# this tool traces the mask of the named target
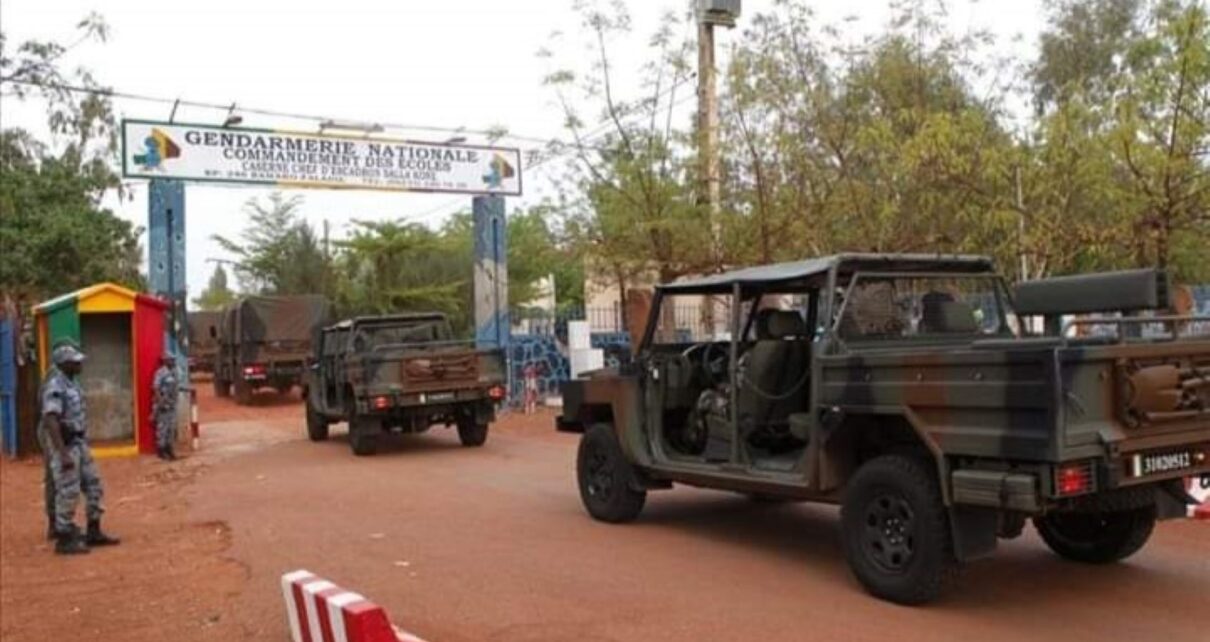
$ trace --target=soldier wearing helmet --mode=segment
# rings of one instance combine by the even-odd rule
[[[156,429],[157,455],[168,462],[175,459],[174,446],[176,439],[178,383],[175,366],[175,357],[169,352],[165,352],[161,357],[161,364],[154,374],[153,385],[153,410],[152,419]]]
[[[37,432],[40,444],[47,456],[54,489],[54,521],[55,553],[60,554],[88,553],[89,547],[118,544],[119,540],[101,531],[100,520],[104,510],[102,506],[103,490],[100,477],[86,439],[86,406],[83,391],[76,380],[86,356],[73,343],[57,344],[52,353],[52,364],[39,392],[40,416]],[[87,530],[83,535],[73,521],[81,493],[86,497]]]

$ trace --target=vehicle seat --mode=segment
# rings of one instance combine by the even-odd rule
[[[746,365],[739,373],[738,414],[740,434],[746,436],[767,426],[788,426],[789,415],[802,409],[805,404],[804,390],[808,372],[809,347],[806,324],[798,312],[779,310],[762,310],[756,320],[757,339],[746,355]]]
[[[979,328],[975,316],[973,307],[965,303],[954,300],[948,293],[931,292],[922,297],[922,312],[919,330],[923,333],[950,334],[970,334],[978,332]]]

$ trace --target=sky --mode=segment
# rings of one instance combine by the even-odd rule
[[[234,102],[247,127],[315,130],[316,122],[242,113],[240,107],[365,122],[389,123],[450,130],[388,129],[386,135],[436,141],[464,135],[469,143],[485,143],[483,136],[455,131],[502,127],[524,139],[506,139],[500,144],[528,149],[540,146],[532,140],[564,139],[561,112],[551,91],[540,83],[553,66],[585,69],[589,62],[572,0],[457,0],[427,1],[346,0],[336,3],[289,0],[4,0],[0,5],[0,27],[11,45],[30,39],[76,40],[74,24],[94,10],[102,15],[111,29],[107,43],[85,43],[64,57],[64,68],[87,67],[101,83],[121,92],[228,105]],[[453,213],[470,207],[470,196],[341,190],[289,190],[304,197],[301,214],[317,228],[327,219],[335,237],[342,236],[352,219],[380,220],[401,218],[436,226]],[[206,260],[228,258],[211,236],[238,237],[245,218],[241,207],[249,198],[268,196],[272,188],[192,184],[186,188],[187,280],[191,297],[202,291],[214,266]],[[946,19],[952,31],[987,29],[996,36],[998,53],[1029,57],[1044,21],[1043,0],[956,0],[949,3]],[[639,68],[649,54],[645,42],[665,12],[687,6],[680,0],[631,0],[632,36],[609,43],[621,95],[635,91]],[[815,0],[810,2],[821,24],[837,24],[855,44],[887,23],[891,4],[880,0]],[[0,127],[24,127],[46,138],[45,111],[36,100],[21,102],[0,96]],[[104,203],[119,215],[145,228],[147,220],[147,182],[131,179],[129,200],[109,196]],[[551,163],[529,172],[523,167],[525,194],[508,202],[510,210],[554,195],[549,173],[558,165]],[[113,100],[118,117],[167,120],[172,105],[125,99]],[[179,107],[176,121],[221,124],[225,110]],[[742,33],[737,29],[718,33],[719,64],[725,66],[727,48]],[[774,0],[744,0],[742,18],[770,9]],[[690,122],[693,100],[680,105],[677,117]],[[545,46],[555,53],[553,60],[539,59],[536,52]]]

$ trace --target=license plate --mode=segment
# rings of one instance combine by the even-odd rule
[[[1175,452],[1148,454],[1134,454],[1133,459],[1133,476],[1138,477],[1183,470],[1194,467],[1198,462],[1195,453],[1191,451],[1179,451]]]
[[[455,394],[452,392],[444,392],[440,393],[429,393],[426,395],[422,395],[421,400],[422,403],[436,403],[440,402],[451,401],[455,399]]]

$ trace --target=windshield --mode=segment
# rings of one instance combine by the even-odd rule
[[[851,287],[841,296],[838,332],[843,339],[876,340],[914,338],[967,338],[985,336],[1015,336],[1015,317],[1007,306],[1000,279],[990,276],[916,275],[859,275],[855,277]]]
[[[652,339],[653,345],[683,345],[702,342],[730,341],[732,295],[692,295],[665,295],[661,300]]]
[[[361,350],[380,348],[392,345],[450,340],[452,335],[447,321],[435,319],[428,320],[387,324],[369,324],[358,326],[354,339],[354,349]]]

